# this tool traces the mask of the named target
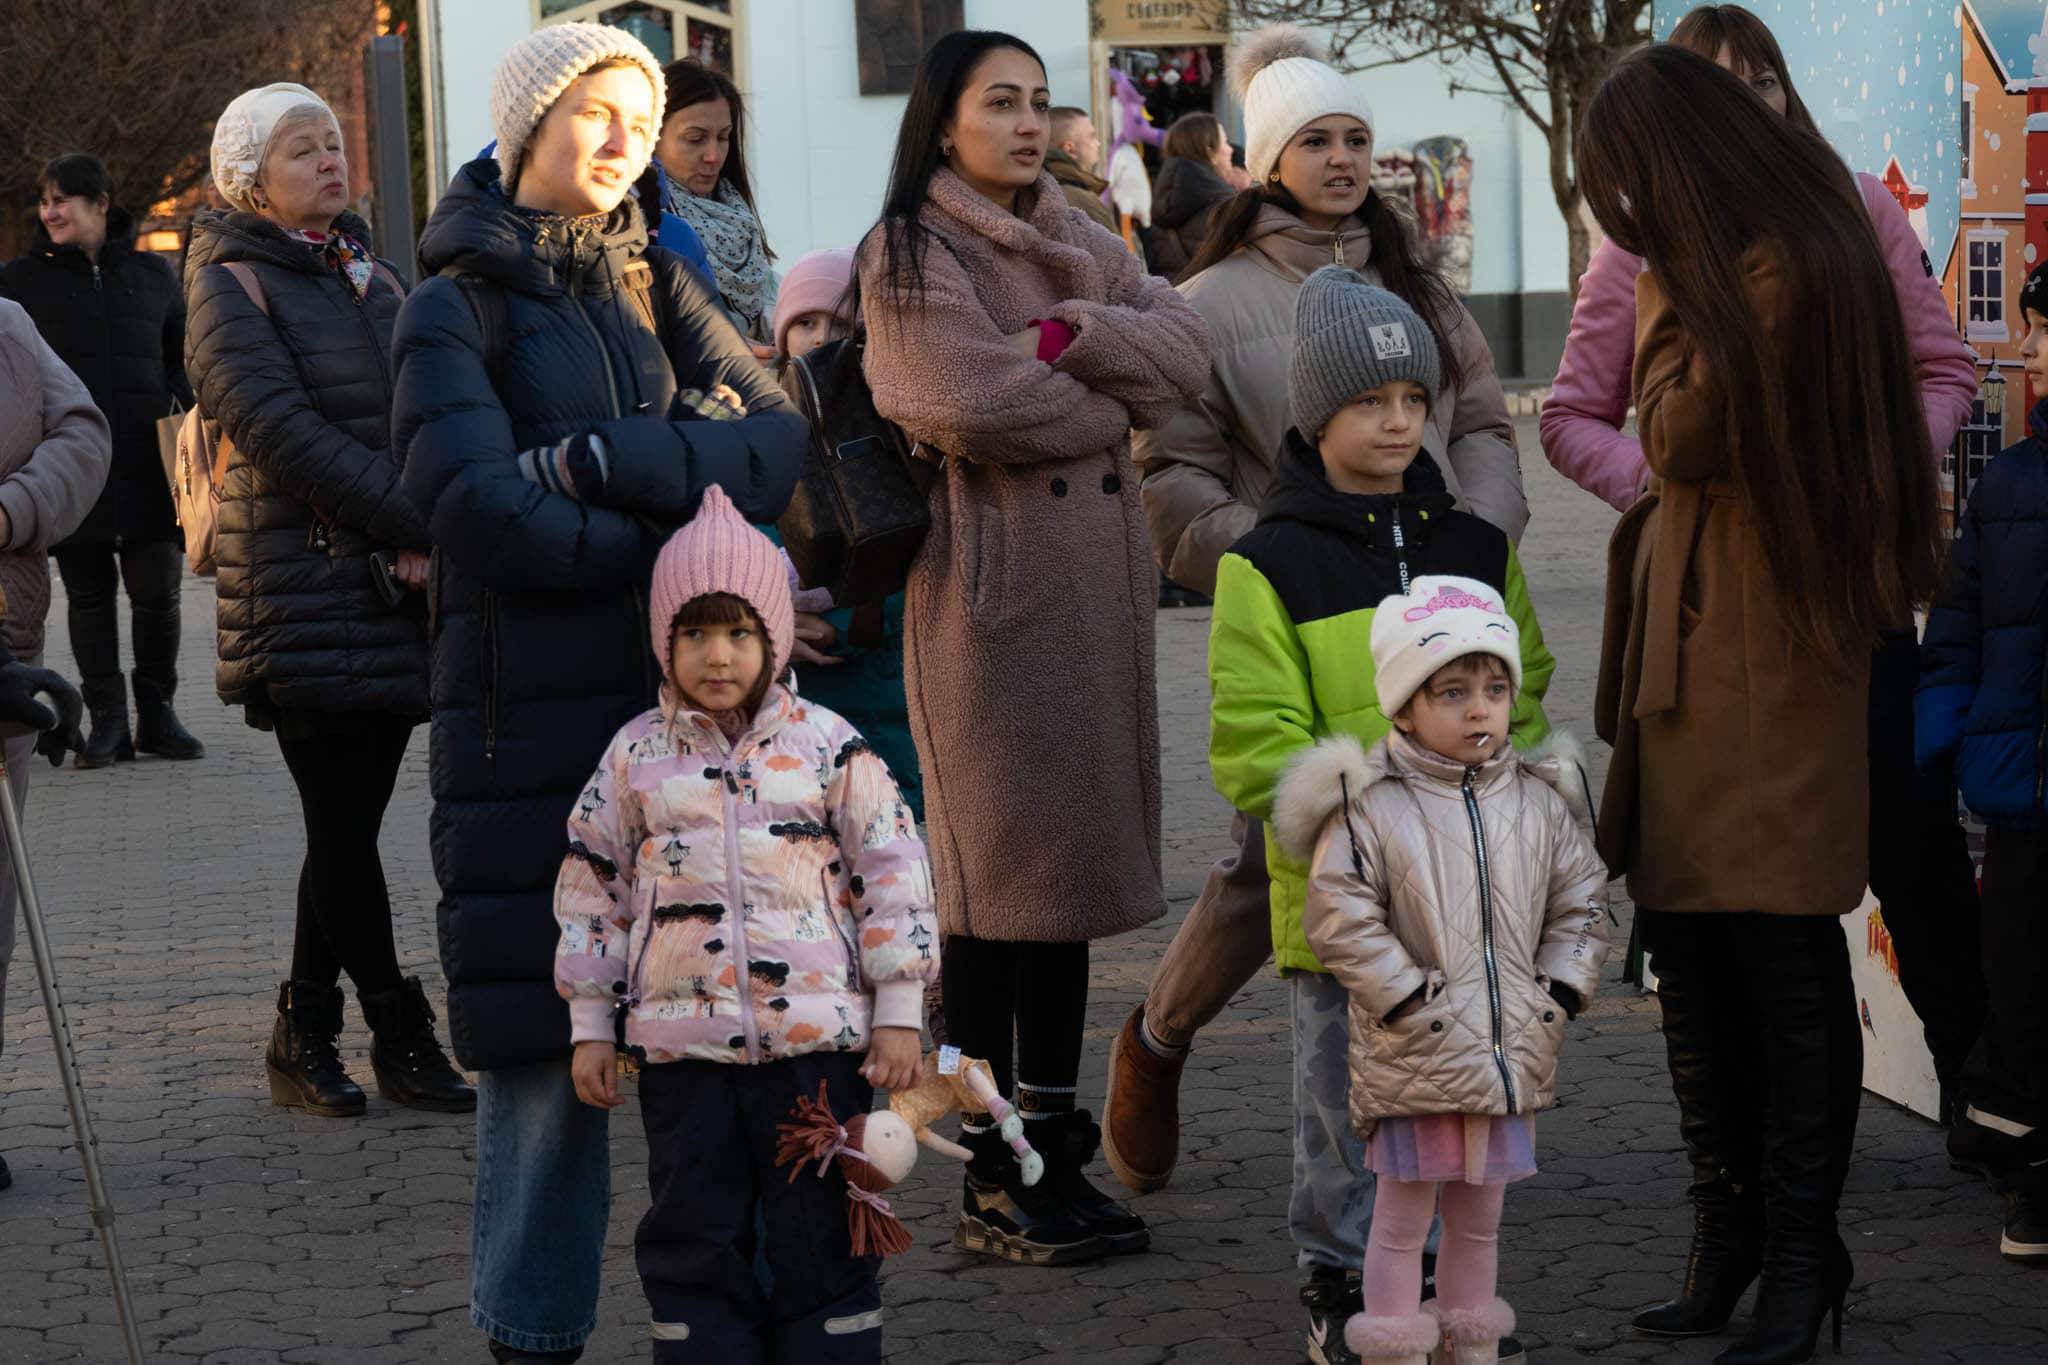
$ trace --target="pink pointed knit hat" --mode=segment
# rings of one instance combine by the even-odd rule
[[[740,598],[752,606],[767,632],[770,646],[769,674],[776,678],[790,661],[794,638],[794,616],[786,569],[776,545],[746,520],[719,486],[711,485],[704,494],[697,514],[665,543],[654,565],[650,591],[650,630],[664,678],[670,677],[671,625],[680,608],[698,596],[722,592]]]

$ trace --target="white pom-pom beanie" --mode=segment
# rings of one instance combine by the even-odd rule
[[[506,54],[493,77],[490,94],[491,115],[497,142],[495,155],[502,172],[502,187],[509,193],[514,189],[524,152],[533,131],[565,90],[590,68],[608,60],[623,59],[637,63],[652,85],[655,118],[658,124],[665,105],[665,82],[660,65],[642,42],[624,30],[605,25],[579,22],[543,26],[525,37]],[[632,169],[635,181],[646,169],[645,161]]]
[[[1498,591],[1477,579],[1432,574],[1413,580],[1408,593],[1387,596],[1376,607],[1370,633],[1370,649],[1374,663],[1376,689],[1382,713],[1390,718],[1400,711],[1438,669],[1464,655],[1482,653],[1501,658],[1517,693],[1523,681],[1518,628]]]
[[[1253,32],[1231,52],[1228,71],[1243,108],[1247,170],[1261,183],[1269,180],[1283,148],[1298,131],[1315,119],[1334,114],[1351,115],[1371,130],[1375,124],[1369,103],[1350,78],[1326,63],[1324,47],[1301,28],[1290,24],[1270,24]]]

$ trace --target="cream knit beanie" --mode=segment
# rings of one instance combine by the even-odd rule
[[[231,101],[216,120],[210,150],[210,170],[220,196],[236,209],[253,214],[257,210],[253,193],[272,134],[287,114],[309,105],[323,111],[339,126],[330,107],[316,92],[300,84],[281,82],[247,90]]]
[[[1501,658],[1518,693],[1523,681],[1518,628],[1498,591],[1476,579],[1432,575],[1414,579],[1407,594],[1393,594],[1383,599],[1376,608],[1369,636],[1381,713],[1390,718],[1400,711],[1438,669],[1460,657],[1479,652]]]
[[[706,489],[696,515],[666,542],[653,568],[650,596],[650,635],[664,678],[670,678],[671,628],[676,613],[686,602],[710,593],[727,593],[748,603],[760,618],[770,640],[769,676],[777,677],[791,660],[794,640],[794,615],[787,571],[779,548],[745,519],[721,488],[714,484]]]
[[[1371,131],[1375,122],[1368,102],[1349,78],[1326,63],[1324,47],[1305,30],[1292,24],[1269,24],[1253,32],[1231,52],[1227,69],[1243,109],[1247,169],[1259,183],[1267,183],[1285,145],[1303,126],[1325,115],[1342,114],[1357,118]]]
[[[649,50],[627,31],[605,25],[579,22],[543,26],[526,36],[504,56],[493,78],[490,95],[492,121],[497,140],[495,157],[501,167],[503,187],[509,194],[515,186],[523,154],[533,130],[569,86],[590,68],[610,59],[627,59],[641,66],[652,86],[654,114],[658,123],[665,105],[665,81],[660,67]],[[631,171],[635,181],[647,169],[644,162]]]

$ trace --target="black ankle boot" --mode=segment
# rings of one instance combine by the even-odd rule
[[[134,760],[135,751],[130,730],[125,681],[118,673],[110,678],[89,678],[84,680],[81,691],[90,715],[91,729],[84,748],[73,760],[76,769],[93,769],[112,765],[116,762]]]
[[[451,1065],[432,1030],[435,1018],[419,979],[413,976],[389,991],[357,995],[373,1034],[371,1060],[379,1094],[400,1106],[439,1112],[473,1112],[477,1093]]]
[[[343,996],[339,989],[307,981],[286,981],[280,985],[276,1020],[265,1058],[273,1104],[327,1117],[358,1116],[365,1111],[365,1094],[347,1075],[339,1058],[337,1042],[342,1025]]]
[[[1024,1135],[1046,1160],[1044,1183],[1056,1192],[1102,1242],[1109,1254],[1126,1254],[1145,1250],[1149,1245],[1149,1232],[1143,1220],[1120,1202],[1103,1193],[1089,1182],[1084,1171],[1099,1149],[1101,1131],[1088,1111],[1077,1111],[1025,1123]]]
[[[1724,1328],[1743,1293],[1755,1279],[1761,1266],[1764,1238],[1763,1206],[1760,1192],[1721,1178],[1691,1187],[1696,1223],[1680,1292],[1675,1299],[1635,1316],[1634,1327],[1653,1335],[1677,1337],[1707,1335]]]
[[[1049,1156],[1047,1174],[1034,1186],[1025,1186],[1020,1165],[999,1132],[993,1129],[978,1133],[963,1133],[962,1143],[974,1153],[964,1176],[962,1210],[953,1240],[955,1247],[1029,1265],[1058,1265],[1098,1259],[1108,1247],[1052,1187]]]
[[[174,686],[160,686],[138,674],[133,677],[136,708],[135,750],[174,760],[196,759],[204,755],[204,745],[183,727],[171,705]]]

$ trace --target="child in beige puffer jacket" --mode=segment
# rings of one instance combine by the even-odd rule
[[[1346,1325],[1346,1343],[1368,1362],[1420,1362],[1441,1343],[1457,1365],[1492,1360],[1514,1317],[1496,1293],[1497,1237],[1506,1183],[1535,1173],[1530,1115],[1551,1103],[1563,1025],[1595,990],[1607,942],[1606,871],[1586,830],[1591,805],[1580,763],[1570,753],[1518,754],[1507,742],[1508,719],[1522,676],[1516,626],[1497,590],[1473,579],[1424,576],[1376,608],[1371,640],[1380,704],[1397,728],[1368,753],[1351,737],[1327,739],[1294,762],[1277,789],[1273,825],[1280,843],[1311,864],[1303,929],[1315,953],[1351,995],[1350,1112],[1378,1181],[1364,1263],[1364,1310]],[[1435,1302],[1421,1304],[1421,1253],[1440,1191],[1442,1228]]]

